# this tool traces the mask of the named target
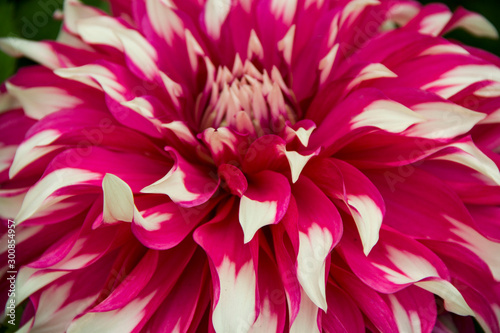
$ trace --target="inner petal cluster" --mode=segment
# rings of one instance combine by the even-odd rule
[[[199,128],[200,132],[209,128],[217,129],[221,127],[228,127],[242,134],[247,134],[254,138],[269,134],[281,132],[287,122],[292,124],[296,122],[298,114],[294,97],[277,68],[273,67],[270,73],[265,69],[261,71],[251,61],[247,60],[243,63],[237,55],[231,71],[225,66],[221,66],[217,69],[211,91],[206,96],[207,101],[203,106],[199,101],[197,105],[197,112],[203,112]],[[204,94],[200,94],[197,101],[203,100]]]

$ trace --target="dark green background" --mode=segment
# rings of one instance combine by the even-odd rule
[[[63,0],[0,0],[0,36],[14,36],[37,40],[48,39],[54,39],[57,35],[60,26],[60,22],[52,19],[50,12],[57,5],[61,9]],[[441,0],[453,9],[458,6],[462,6],[466,8],[480,13],[486,17],[500,30],[500,4],[499,0]],[[500,42],[496,40],[481,39],[473,37],[462,31],[457,31],[450,34],[448,37],[460,40],[468,44],[482,48],[494,53],[500,56]],[[0,52],[0,82],[2,82],[8,77],[13,74],[18,67],[25,65],[30,63],[25,59],[13,59]],[[83,2],[108,10],[108,7],[104,0],[84,0]],[[436,1],[427,1],[423,0],[422,3],[430,3]]]

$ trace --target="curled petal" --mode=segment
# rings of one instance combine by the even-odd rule
[[[216,191],[218,187],[219,180],[215,180],[209,176],[209,171],[205,169],[191,164],[173,149],[166,147],[166,151],[170,153],[175,162],[174,166],[170,170],[163,178],[148,186],[140,191],[144,193],[160,193],[168,195],[172,201],[184,207],[191,207],[203,204],[209,200]]]
[[[266,225],[275,224],[279,222],[283,217],[287,210],[290,198],[290,186],[288,180],[282,175],[278,173],[270,171],[263,171],[251,177],[250,176],[248,188],[241,198],[239,210],[239,220],[245,235],[244,242],[247,243],[253,238],[258,229]]]

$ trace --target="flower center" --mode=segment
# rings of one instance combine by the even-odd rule
[[[225,67],[219,67],[215,76],[210,93],[207,99],[201,120],[200,129],[202,131],[210,127],[216,129],[222,127],[228,127],[242,133],[258,137],[267,134],[281,132],[287,120],[293,125],[296,121],[296,115],[293,95],[285,83],[278,69],[274,67],[269,74],[266,70],[260,71],[248,60],[243,64],[237,56],[232,71]]]

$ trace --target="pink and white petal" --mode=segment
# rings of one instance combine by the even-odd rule
[[[289,144],[296,137],[304,147],[308,147],[310,137],[313,131],[317,128],[316,124],[312,121],[308,119],[303,119],[292,125],[287,123],[284,129],[285,141]]]
[[[448,145],[446,148],[431,157],[431,159],[442,160],[454,162],[465,166],[478,172],[482,176],[487,178],[496,185],[500,185],[500,172],[498,166],[469,139],[465,139]]]
[[[175,247],[186,238],[189,234],[210,212],[217,201],[213,200],[203,205],[190,208],[179,207],[175,202],[169,202],[147,208],[140,211],[135,211],[132,227],[132,231],[139,241],[147,247],[152,249],[163,250],[169,249]]]
[[[73,245],[70,250],[64,258],[48,268],[51,270],[78,270],[89,266],[98,261],[109,252],[123,245],[130,240],[128,228],[116,228],[99,228],[87,234],[80,235],[78,239]],[[41,259],[40,262],[34,262],[29,266],[47,266]],[[107,242],[102,242],[104,238]]]
[[[357,256],[352,245],[359,241],[353,241],[353,236],[346,236],[341,246],[341,250],[350,266],[360,279],[376,290],[385,293],[398,291],[409,285],[414,284],[443,298],[445,302],[445,309],[460,315],[475,315],[456,287],[449,282],[449,273],[446,267],[440,259],[428,249],[419,243],[409,238],[388,230],[381,229],[381,239],[366,259],[362,254],[358,244]]]
[[[485,37],[495,39],[499,38],[498,32],[494,25],[488,21],[485,17],[477,13],[469,11],[462,7],[458,7],[454,13],[452,17],[446,26],[441,33],[444,34],[452,30],[459,28],[465,29],[465,30],[478,37]]]
[[[55,192],[69,186],[96,181],[102,178],[101,174],[86,170],[70,168],[63,168],[54,171],[48,174],[44,177],[34,186],[27,193],[20,210],[15,219],[18,224],[19,224],[35,215],[38,212],[44,212],[51,206],[56,208],[56,204],[69,197],[64,195],[52,196]]]
[[[487,265],[475,254],[460,245],[445,242],[425,241],[425,245],[430,248],[441,257],[450,270],[454,283],[474,312],[477,320],[486,331],[496,332],[499,330],[498,315],[494,311],[499,307],[498,294],[499,290],[494,288],[499,284],[494,279]]]
[[[398,332],[397,326],[393,311],[383,299],[381,295],[361,281],[353,274],[338,267],[332,267],[332,275],[340,287],[349,295],[366,317],[373,325],[378,330],[382,332]]]
[[[203,141],[210,151],[216,165],[219,165],[225,163],[241,163],[241,151],[247,147],[248,143],[248,138],[239,134],[228,128],[224,127],[216,129],[210,127],[203,131],[200,136],[202,141]]]
[[[196,229],[194,236],[195,241],[204,249],[210,259],[214,292],[212,307],[212,321],[214,329],[218,332],[233,332],[239,329],[248,329],[254,323],[258,316],[257,272],[258,262],[255,252],[256,240],[242,246],[244,236],[238,222],[237,209],[232,199],[224,207],[218,216],[213,220]],[[221,243],[225,244],[224,248],[219,247]]]
[[[77,0],[65,0],[63,8],[64,20],[64,26],[70,33],[74,34],[78,34],[77,29],[77,24],[80,20],[92,17],[100,16],[104,16],[106,14],[104,12],[94,7],[86,5],[81,2]]]
[[[72,227],[67,230],[60,236],[56,240],[46,244],[46,246],[38,253],[36,259],[29,262],[28,266],[31,267],[40,269],[50,267],[55,265],[68,256],[70,252],[74,247],[77,241],[82,244],[82,240],[88,236],[87,232],[88,232],[95,221],[102,218],[102,204],[101,200],[96,200],[89,210],[71,218],[74,222]],[[44,233],[47,232],[47,225],[42,226],[38,226],[32,229],[44,228],[42,230],[38,230],[40,236],[45,236]],[[56,223],[51,227],[62,228],[62,224],[71,225],[70,221],[61,221],[61,223]],[[33,239],[30,243],[36,244]],[[113,233],[107,236],[113,237]],[[28,226],[26,229],[31,230]]]
[[[35,305],[36,310],[34,322],[31,331],[44,330],[49,332],[66,331],[72,319],[93,304],[99,295],[112,262],[112,258],[108,258],[98,262],[84,270],[75,271],[58,279],[33,296],[31,298]]]
[[[448,186],[435,176],[415,167],[410,175],[391,188],[387,187],[387,174],[376,173],[370,173],[369,177],[379,189],[386,202],[386,215],[384,220],[385,224],[413,238],[434,240],[460,244],[474,253],[487,263],[495,278],[500,280],[500,273],[498,261],[499,257],[495,255],[500,249],[499,245],[480,234],[476,228],[471,216],[458,196]],[[402,224],[401,216],[405,216],[405,220]]]
[[[62,210],[77,206],[83,209],[89,204],[84,196],[80,198],[74,194],[93,194],[101,192],[102,180],[105,173],[109,172],[124,180],[129,185],[133,192],[137,192],[165,171],[170,166],[164,161],[151,159],[145,156],[119,153],[96,147],[92,147],[86,154],[82,154],[78,149],[69,149],[59,155],[50,163],[41,179],[28,191],[22,206],[15,221],[19,223],[29,218],[41,214],[45,216],[58,209]],[[135,171],[139,168],[146,171],[138,176]],[[74,201],[64,203],[64,199],[70,199]]]
[[[154,278],[146,285],[132,301],[127,303],[122,307],[114,310],[102,312],[94,312],[92,309],[79,318],[74,319],[68,329],[69,333],[80,332],[109,332],[113,331],[124,332],[139,332],[153,315],[172,289],[193,256],[196,248],[192,242],[185,242],[174,249],[160,252],[157,260],[163,264],[154,266],[156,269],[153,274]]]
[[[333,200],[338,199],[343,200],[356,224],[363,246],[363,252],[368,255],[377,242],[379,237],[379,232],[385,212],[385,203],[379,191],[364,174],[357,169],[346,163],[340,160],[332,159],[319,159],[311,163],[305,174],[312,179],[318,187]]]
[[[322,146],[326,148],[321,154],[330,155],[337,149],[343,145],[345,141],[350,141],[354,138],[358,137],[377,128],[384,131],[392,133],[398,133],[402,132],[411,126],[425,121],[425,118],[401,104],[387,98],[381,91],[371,88],[365,88],[357,90],[351,94],[343,101],[333,108],[329,102],[327,97],[317,97],[316,101],[312,103],[310,108],[311,112],[317,108],[322,108],[324,115],[318,114],[313,119],[317,124],[319,120],[321,125],[311,134],[311,148]],[[331,135],[334,128],[335,134]]]
[[[144,136],[136,132],[121,126],[109,114],[98,111],[94,111],[87,109],[77,109],[63,110],[47,116],[35,124],[26,134],[26,138],[17,151],[18,157],[14,161],[10,171],[12,176],[31,174],[43,170],[50,161],[63,146],[74,148],[79,155],[67,160],[66,164],[70,163],[73,168],[85,158],[100,146],[105,146],[116,151],[135,151],[141,155],[148,150],[152,155],[161,156],[162,152],[150,141]],[[125,142],[119,139],[122,135],[127,136],[132,142]]]
[[[394,317],[400,332],[429,333],[433,331],[435,325],[437,314],[436,303],[434,295],[431,293],[415,286],[410,286],[393,294],[381,295],[391,307],[394,314]]]
[[[271,171],[265,170],[248,177],[248,188],[241,198],[239,208],[239,219],[244,235],[244,242],[248,243],[259,229],[264,226],[278,223],[283,217],[287,211],[291,193],[290,185],[286,177],[278,173]]]
[[[156,65],[158,58],[156,51],[142,35],[137,30],[128,28],[128,26],[117,19],[105,16],[93,17],[80,20],[77,24],[77,29],[80,36],[89,44],[107,45],[117,49],[125,54],[130,69],[141,77],[148,80],[152,80],[158,73],[158,69]]]
[[[325,277],[327,262],[330,253],[342,236],[343,227],[340,215],[336,208],[330,200],[310,179],[302,176],[292,187],[292,192],[297,204],[298,212],[299,240],[299,249],[297,259],[297,275],[301,285],[304,290],[313,303],[325,311],[327,307],[325,289],[326,282]]]
[[[445,280],[440,279],[436,278],[428,278],[428,279],[414,283],[419,287],[435,294],[444,299],[444,306],[447,311],[452,312],[458,315],[463,316],[475,316],[475,314],[466,301],[464,297],[456,287],[451,283]]]
[[[16,301],[22,302],[39,290],[48,285],[59,278],[64,276],[70,273],[70,271],[53,271],[41,270],[25,266],[20,269],[16,279],[17,286]]]
[[[403,288],[416,282],[431,277],[437,277],[445,280],[449,280],[449,274],[444,264],[437,256],[424,246],[410,238],[393,231],[382,228],[380,232],[380,239],[367,258],[362,251],[361,244],[356,235],[350,228],[346,228],[344,237],[340,247],[340,251],[345,257],[346,261],[356,275],[364,282],[372,288],[383,293],[393,293],[403,289]]]
[[[47,115],[62,109],[71,109],[83,104],[83,101],[79,98],[68,93],[68,91],[64,89],[55,86],[51,87],[43,87],[25,88],[19,87],[7,82],[6,85],[9,93],[16,98],[21,105],[27,116],[36,119],[40,119]]]
[[[432,54],[425,56],[419,57],[407,62],[402,63],[393,69],[398,75],[397,84],[401,86],[406,85],[410,87],[414,87],[428,91],[447,99],[476,83],[487,81],[500,81],[500,69],[495,65],[475,57],[472,57],[468,54]],[[418,69],[427,67],[428,71],[423,72]],[[380,85],[381,88],[390,83],[388,82]],[[389,85],[394,86],[392,82]]]
[[[53,72],[63,78],[75,80],[100,90],[104,92],[108,108],[113,116],[121,123],[126,126],[157,138],[163,137],[161,132],[155,124],[141,113],[137,112],[137,108],[126,107],[122,103],[130,101],[136,97],[135,93],[143,88],[148,83],[142,82],[134,76],[124,67],[114,63],[103,61],[99,61],[92,64],[72,68],[58,69]]]
[[[60,145],[50,145],[61,136],[60,131],[53,129],[51,130],[44,130],[32,135],[19,145],[9,170],[9,177],[12,178],[16,176],[20,172],[31,164],[45,156],[62,148]]]
[[[195,91],[197,83],[196,79],[196,67],[205,61],[200,59],[200,54],[204,53],[204,47],[199,31],[199,17],[189,17],[192,7],[185,11],[177,9],[185,4],[175,4],[171,2],[166,2],[158,0],[149,0],[134,2],[133,6],[134,18],[136,22],[139,22],[139,29],[145,37],[154,47],[159,54],[176,54],[176,57],[165,58],[160,57],[158,60],[158,67],[162,69],[174,82],[178,82],[188,89]],[[191,3],[190,6],[199,7],[199,3]]]
[[[203,22],[208,36],[214,40],[218,40],[221,34],[221,28],[229,13],[231,9],[231,4],[230,2],[215,0],[208,0],[205,4],[203,14]]]
[[[134,215],[134,202],[132,190],[130,188],[124,181],[112,174],[107,173],[104,177],[102,183],[104,201],[103,220],[106,223],[114,223],[118,221],[132,222]]]
[[[308,295],[303,288],[300,288],[300,306],[299,310],[295,319],[291,325],[290,329],[290,333],[300,333],[304,332],[319,333],[320,329],[318,321],[319,312],[320,308],[310,299]]]
[[[410,30],[415,30],[423,34],[428,34],[433,36],[437,36],[441,33],[444,28],[448,23],[452,17],[452,14],[447,6],[443,4],[431,4],[423,7],[420,11],[411,21],[406,24],[404,28]]]
[[[291,179],[294,184],[299,178],[302,171],[310,159],[315,156],[319,155],[321,148],[319,148],[310,154],[304,155],[296,151],[292,150],[291,151],[285,150],[285,155],[290,165]]]
[[[260,309],[259,315],[256,320],[252,325],[249,331],[254,333],[263,332],[281,332],[284,330],[286,315],[286,299],[283,290],[283,286],[275,263],[274,262],[272,257],[265,251],[261,251],[259,259],[258,282]]]
[[[417,124],[407,129],[404,134],[411,136],[433,139],[450,139],[469,132],[472,128],[487,116],[483,113],[473,111],[434,95],[416,89],[396,88],[385,90],[389,97],[403,104],[425,118],[425,121]]]
[[[217,189],[220,181],[211,177],[209,169],[193,165],[185,159],[174,149],[166,147],[165,149],[170,155],[174,161],[174,165],[164,177],[141,190],[142,193],[161,193],[169,196],[172,201],[184,207],[192,207],[200,205],[208,201],[213,196]]]
[[[12,37],[8,37],[0,39],[0,49],[1,49],[8,54],[14,57],[18,57],[25,56],[51,69],[61,68],[60,60],[57,55],[48,43],[35,41]]]

